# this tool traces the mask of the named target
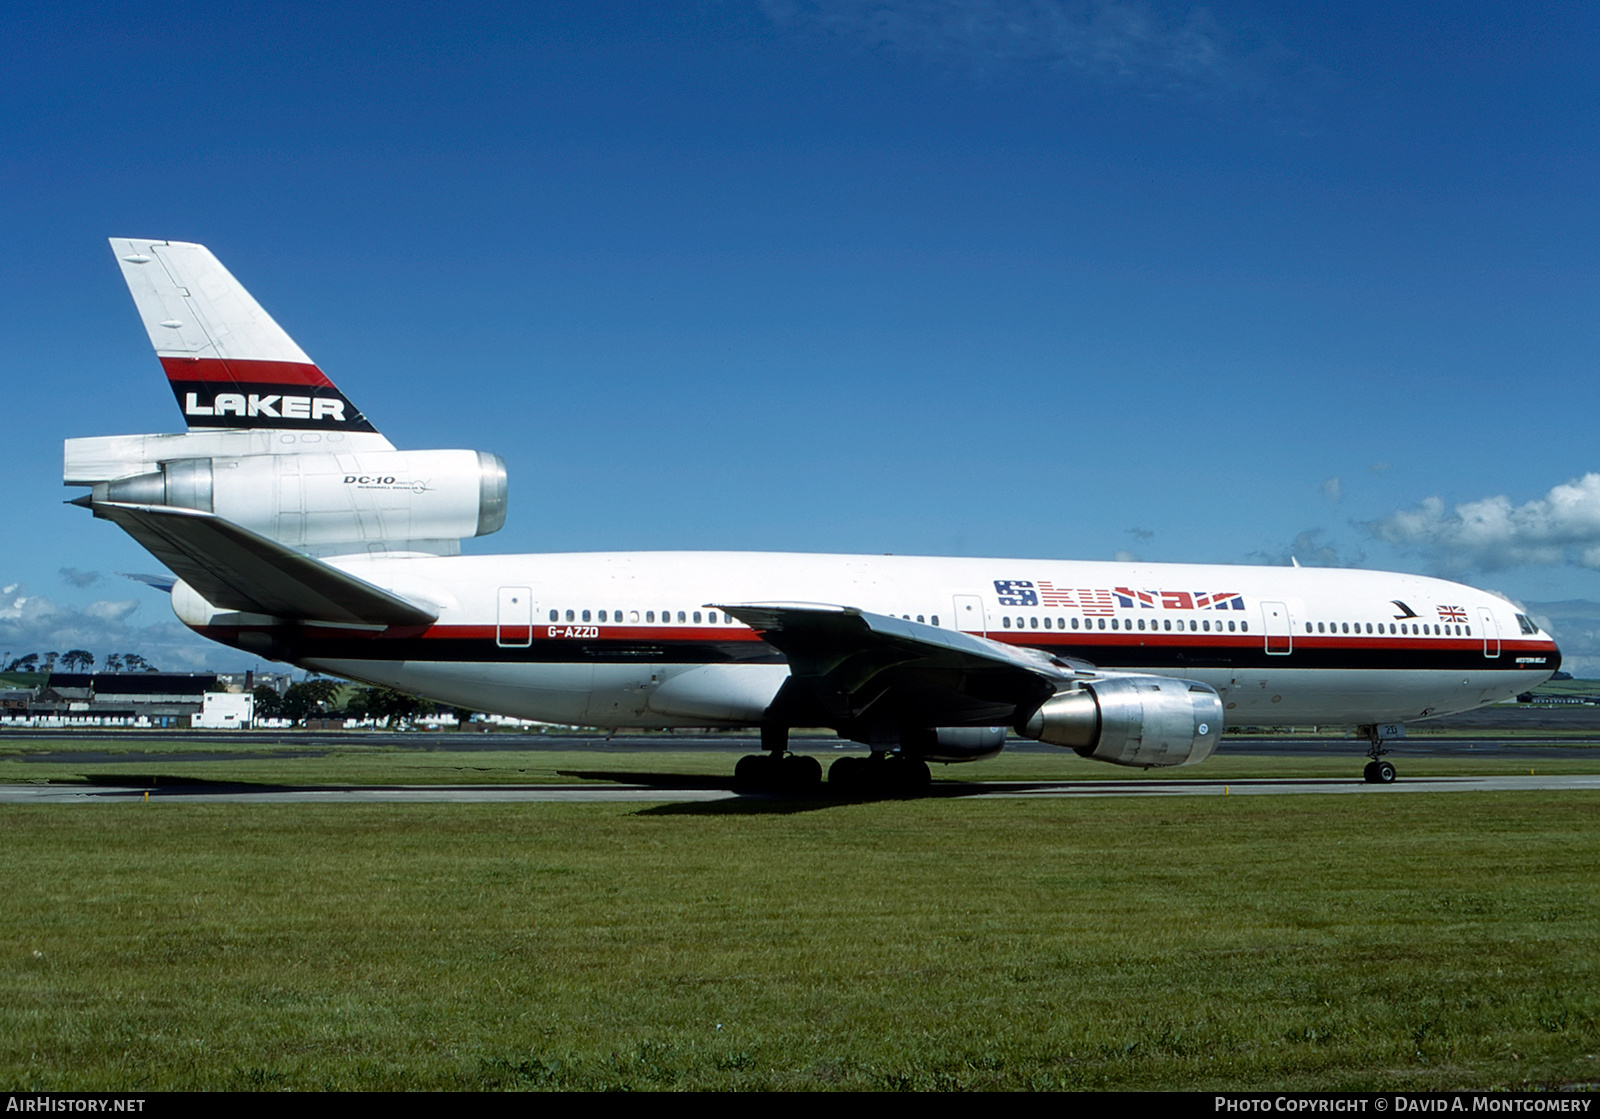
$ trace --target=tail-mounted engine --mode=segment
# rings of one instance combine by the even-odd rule
[[[501,528],[506,517],[507,483],[505,464],[498,455],[464,450],[405,451],[363,450],[345,454],[296,448],[294,452],[173,458],[143,465],[142,471],[92,483],[91,502],[185,508],[211,513],[289,547],[318,556],[380,549],[455,554],[462,538],[490,534]]]
[[[1201,762],[1212,754],[1223,730],[1223,703],[1215,690],[1201,682],[1150,676],[1126,676],[1085,682],[1075,689],[1058,694],[1041,706],[1017,731],[1024,736],[1075,750],[1081,756],[1120,765],[1143,767],[1177,766]]]

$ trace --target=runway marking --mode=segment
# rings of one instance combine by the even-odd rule
[[[490,786],[399,786],[304,788],[175,785],[147,786],[0,784],[0,804],[106,804],[156,802],[261,804],[272,803],[670,803],[711,802],[746,797],[773,799],[774,794],[744,794],[724,788],[663,788],[658,786],[617,784]],[[994,782],[959,785],[937,782],[926,795],[930,798],[1084,798],[1338,794],[1376,795],[1469,792],[1600,791],[1600,775],[1417,777],[1384,786],[1340,778],[1207,780],[1203,781]]]

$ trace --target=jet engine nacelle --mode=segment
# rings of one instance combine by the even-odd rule
[[[382,544],[386,549],[454,553],[462,538],[493,533],[505,523],[507,486],[505,465],[498,455],[462,450],[437,450],[416,452],[300,453],[181,459],[161,463],[156,471],[95,484],[94,500],[119,503],[173,506],[209,512],[291,547],[325,555]]]
[[[1041,706],[1019,730],[1024,736],[1075,750],[1080,756],[1122,765],[1142,767],[1175,766],[1201,762],[1212,754],[1223,730],[1223,704],[1216,690],[1200,682],[1151,676],[1127,676],[1086,682],[1075,690],[1060,693]]]
[[[901,747],[908,753],[928,761],[953,763],[983,760],[998,755],[1004,748],[1007,727],[943,727],[902,730],[900,740]]]

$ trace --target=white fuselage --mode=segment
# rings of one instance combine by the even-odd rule
[[[805,602],[857,607],[1090,663],[1098,668],[1196,680],[1219,692],[1230,724],[1402,722],[1498,702],[1545,681],[1561,663],[1555,644],[1498,595],[1429,577],[1359,570],[778,553],[677,552],[487,556],[339,557],[328,563],[438,611],[438,621],[427,627],[359,627],[283,622],[216,611],[181,583],[173,594],[179,618],[208,637],[321,671],[408,690],[461,707],[556,723],[610,727],[732,726],[757,724],[789,672],[782,656],[715,604]]]

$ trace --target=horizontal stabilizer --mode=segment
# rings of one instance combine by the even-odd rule
[[[288,619],[374,625],[426,625],[436,620],[438,614],[215,515],[183,508],[98,502],[90,506],[96,515],[118,524],[212,605],[225,609]]]

